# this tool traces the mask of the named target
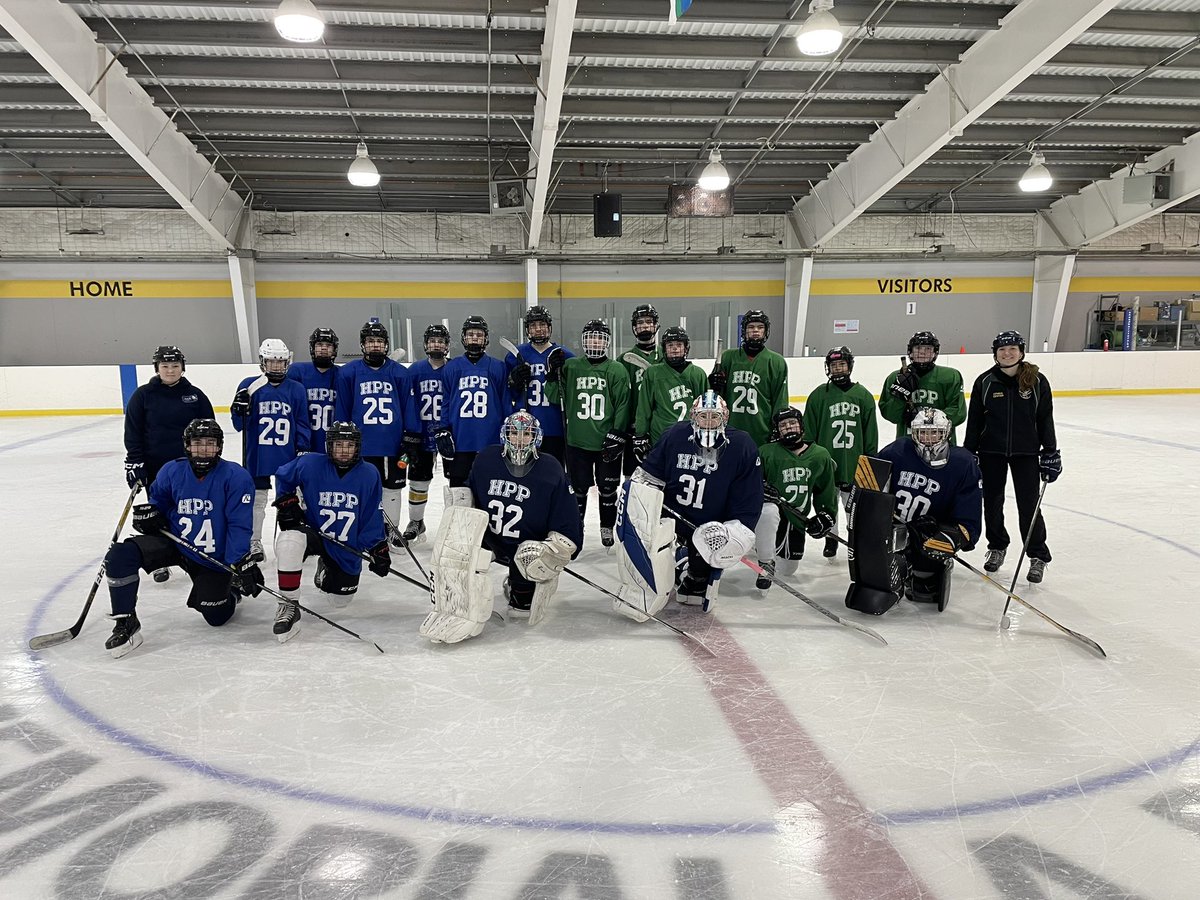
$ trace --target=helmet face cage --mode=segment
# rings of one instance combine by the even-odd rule
[[[537,458],[543,435],[540,423],[530,412],[522,410],[509,415],[502,424],[500,434],[502,453],[513,465],[521,466]]]
[[[212,419],[194,419],[184,428],[183,439],[185,454],[194,473],[199,477],[214,469],[223,451],[223,431],[219,423]],[[212,455],[200,455],[197,451],[204,451],[210,449],[209,444],[215,440],[216,450]],[[193,443],[199,444],[194,450]]]
[[[336,360],[339,344],[339,340],[336,334],[332,329],[320,327],[313,331],[309,339],[310,355],[315,365],[319,360],[331,363]],[[328,356],[323,354],[318,356],[315,346],[320,343],[332,344],[332,354]]]
[[[527,310],[524,317],[524,326],[527,339],[537,343],[545,343],[551,339],[553,325],[551,316],[544,306],[538,305]]]
[[[922,371],[927,371],[937,359],[940,351],[940,342],[934,333],[928,331],[916,332],[908,342],[907,351],[910,361]],[[931,352],[924,350],[916,351],[925,347],[931,348]]]
[[[1010,330],[998,334],[994,340],[992,346],[994,356],[1001,347],[1014,346],[1018,347],[1023,358],[1026,351],[1026,345],[1023,336],[1017,331]]]
[[[280,383],[286,376],[286,372],[292,361],[293,354],[281,339],[269,338],[262,342],[259,353],[260,370],[266,375],[271,383]]]
[[[665,331],[662,340],[664,356],[668,363],[685,361],[690,349],[690,339],[686,330],[678,326],[673,326]],[[673,343],[675,345],[682,344],[682,353],[678,353],[678,347],[672,348]],[[673,348],[676,352],[672,353]]]
[[[470,316],[464,322],[461,330],[460,339],[463,346],[469,355],[479,358],[487,348],[490,337],[489,328],[486,320],[479,316]],[[477,339],[469,342],[467,336],[469,331],[481,331],[483,335],[482,343]]]
[[[943,411],[925,406],[917,411],[910,426],[909,432],[923,461],[934,468],[943,466],[947,463],[949,455],[949,439],[952,429],[949,419]]]
[[[714,392],[710,390],[705,392],[694,401],[691,413],[693,433],[695,440],[702,448],[709,449],[716,447],[723,439],[729,416],[728,408],[724,400]]]
[[[600,320],[592,320],[583,327],[581,341],[585,356],[590,359],[602,359],[608,354],[611,338],[611,330],[607,324]]]
[[[640,343],[651,343],[658,332],[660,319],[659,314],[654,306],[650,304],[639,304],[634,310],[631,316],[631,328],[634,335]]]
[[[763,349],[770,334],[770,319],[763,310],[750,310],[742,316],[741,325],[741,337],[743,345],[750,349],[757,351]],[[753,324],[760,324],[764,327],[762,337],[747,338],[748,327]]]
[[[792,407],[787,407],[775,413],[772,419],[772,438],[784,446],[790,449],[798,447],[804,443],[803,415],[800,411]]]
[[[376,367],[382,366],[387,359],[387,355],[390,349],[390,339],[387,329],[381,322],[367,322],[360,331],[360,347],[365,361],[370,365]],[[367,345],[368,340],[373,343],[370,349]],[[382,349],[375,343],[382,341]]]
[[[845,383],[849,381],[854,365],[854,355],[847,347],[843,347],[830,349],[825,356],[825,371],[828,378],[836,383]],[[844,372],[839,365],[839,371],[835,374],[832,367],[836,363],[845,363]]]
[[[159,363],[178,363],[181,367],[181,372],[185,370],[186,366],[186,362],[184,354],[177,346],[171,345],[162,345],[157,347],[152,356],[152,360],[157,374]]]
[[[362,436],[358,426],[351,422],[334,422],[327,431],[325,443],[326,453],[335,466],[341,471],[345,471],[356,465],[361,460],[361,450]],[[345,457],[347,444],[351,445],[349,458]]]
[[[428,357],[436,359],[443,359],[449,354],[450,332],[443,324],[433,324],[426,327],[423,337],[423,345],[424,351]],[[435,345],[431,350],[430,341],[440,341],[440,346]]]

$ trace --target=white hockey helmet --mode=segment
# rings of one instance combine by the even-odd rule
[[[267,376],[269,381],[274,384],[282,382],[286,376],[286,372],[294,356],[283,340],[275,338],[267,338],[261,344],[259,350],[259,361],[261,371]],[[271,365],[279,362],[283,365]]]
[[[725,440],[725,428],[729,419],[729,412],[725,400],[713,391],[709,390],[696,398],[692,406],[691,417],[693,432],[697,444],[706,449],[714,448]]]
[[[909,432],[923,461],[935,468],[945,466],[949,457],[949,439],[952,432],[952,427],[949,419],[943,411],[930,407],[922,407],[917,410],[910,425]]]

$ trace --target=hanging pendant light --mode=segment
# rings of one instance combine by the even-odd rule
[[[710,160],[702,172],[698,180],[698,185],[702,190],[712,192],[725,190],[730,185],[730,177],[726,168],[722,162],[722,157],[719,150],[714,149],[710,153]]]
[[[1045,160],[1042,153],[1035,151],[1031,151],[1031,158],[1030,165],[1022,175],[1018,184],[1020,189],[1027,193],[1047,191],[1053,184],[1053,178],[1050,172],[1044,164]]]
[[[348,179],[352,185],[364,187],[373,187],[378,185],[381,179],[377,168],[369,156],[365,142],[360,142],[357,147],[356,157],[350,165],[347,174]]]
[[[797,46],[801,53],[808,56],[826,56],[834,53],[842,46],[843,34],[839,23],[832,13],[833,0],[812,0],[809,16],[796,37]]]
[[[282,0],[273,17],[274,24],[281,37],[291,41],[309,43],[319,41],[322,37],[325,25],[324,17],[310,0]]]

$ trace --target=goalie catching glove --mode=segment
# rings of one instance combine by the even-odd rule
[[[931,517],[925,516],[911,522],[908,527],[912,533],[921,543],[921,551],[927,556],[936,560],[945,560],[954,556],[958,550],[970,541],[962,526],[943,526]]]
[[[743,556],[749,554],[755,545],[755,533],[736,519],[723,523],[713,521],[697,526],[693,534],[692,541],[703,560],[709,565],[718,569],[728,568],[739,562]]]
[[[522,577],[537,583],[546,582],[557,577],[570,560],[577,549],[576,545],[569,539],[557,532],[551,531],[545,541],[524,541],[518,547],[514,557],[514,562]]]

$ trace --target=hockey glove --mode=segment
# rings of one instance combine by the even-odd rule
[[[764,482],[763,489],[764,501],[769,503],[780,504],[782,500],[781,494],[776,486],[769,482]]]
[[[146,471],[144,462],[127,462],[124,464],[125,476],[127,485],[131,490],[138,485],[145,485],[146,481]]]
[[[453,435],[450,429],[446,427],[440,427],[434,431],[433,435],[438,453],[447,461],[453,460],[455,455],[455,443]]]
[[[600,453],[602,462],[610,463],[619,459],[623,450],[625,441],[625,436],[619,432],[613,431],[608,431],[605,436],[603,444]]]
[[[911,403],[913,395],[919,384],[919,376],[910,369],[898,374],[896,380],[889,385],[889,392],[895,397],[907,403]]]
[[[648,435],[644,434],[633,437],[633,450],[636,461],[639,462],[643,461],[650,452],[652,448],[651,442]]]
[[[1056,450],[1049,452],[1043,452],[1039,457],[1039,470],[1042,481],[1049,483],[1053,483],[1061,475],[1062,469],[1061,453]]]
[[[561,378],[561,373],[564,366],[566,358],[562,348],[556,347],[550,353],[547,359],[547,382],[558,382]]]
[[[372,573],[380,577],[385,577],[389,574],[389,570],[391,566],[390,551],[387,540],[383,540],[376,545],[369,551],[371,558],[368,567]]]
[[[910,523],[910,529],[921,545],[921,553],[934,560],[945,560],[951,557],[967,542],[964,533],[957,526],[943,526],[930,516],[924,516]]]
[[[274,505],[277,511],[276,522],[281,531],[301,530],[305,524],[305,520],[299,497],[296,492],[290,492],[275,498]]]
[[[835,521],[832,515],[824,511],[816,511],[814,515],[807,520],[805,524],[805,529],[808,535],[814,539],[819,539],[825,537],[831,533],[835,525]]]
[[[264,577],[252,553],[248,553],[232,565],[234,572],[234,585],[244,597],[257,597],[262,590],[265,583]]]
[[[250,411],[250,393],[244,388],[237,391],[230,407],[230,411],[231,415],[243,418],[249,415]]]
[[[139,533],[146,535],[154,535],[168,527],[168,522],[165,516],[154,504],[146,503],[134,506],[132,527]]]
[[[508,378],[508,385],[511,391],[517,395],[523,395],[525,392],[532,378],[532,370],[529,364],[524,361],[520,361],[510,372]]]
[[[417,452],[419,452],[424,447],[424,436],[419,433],[407,431],[403,433],[402,442],[404,452],[408,456],[411,461]]]
[[[727,386],[727,375],[723,369],[716,368],[709,374],[708,379],[709,388],[719,395],[723,395]]]

